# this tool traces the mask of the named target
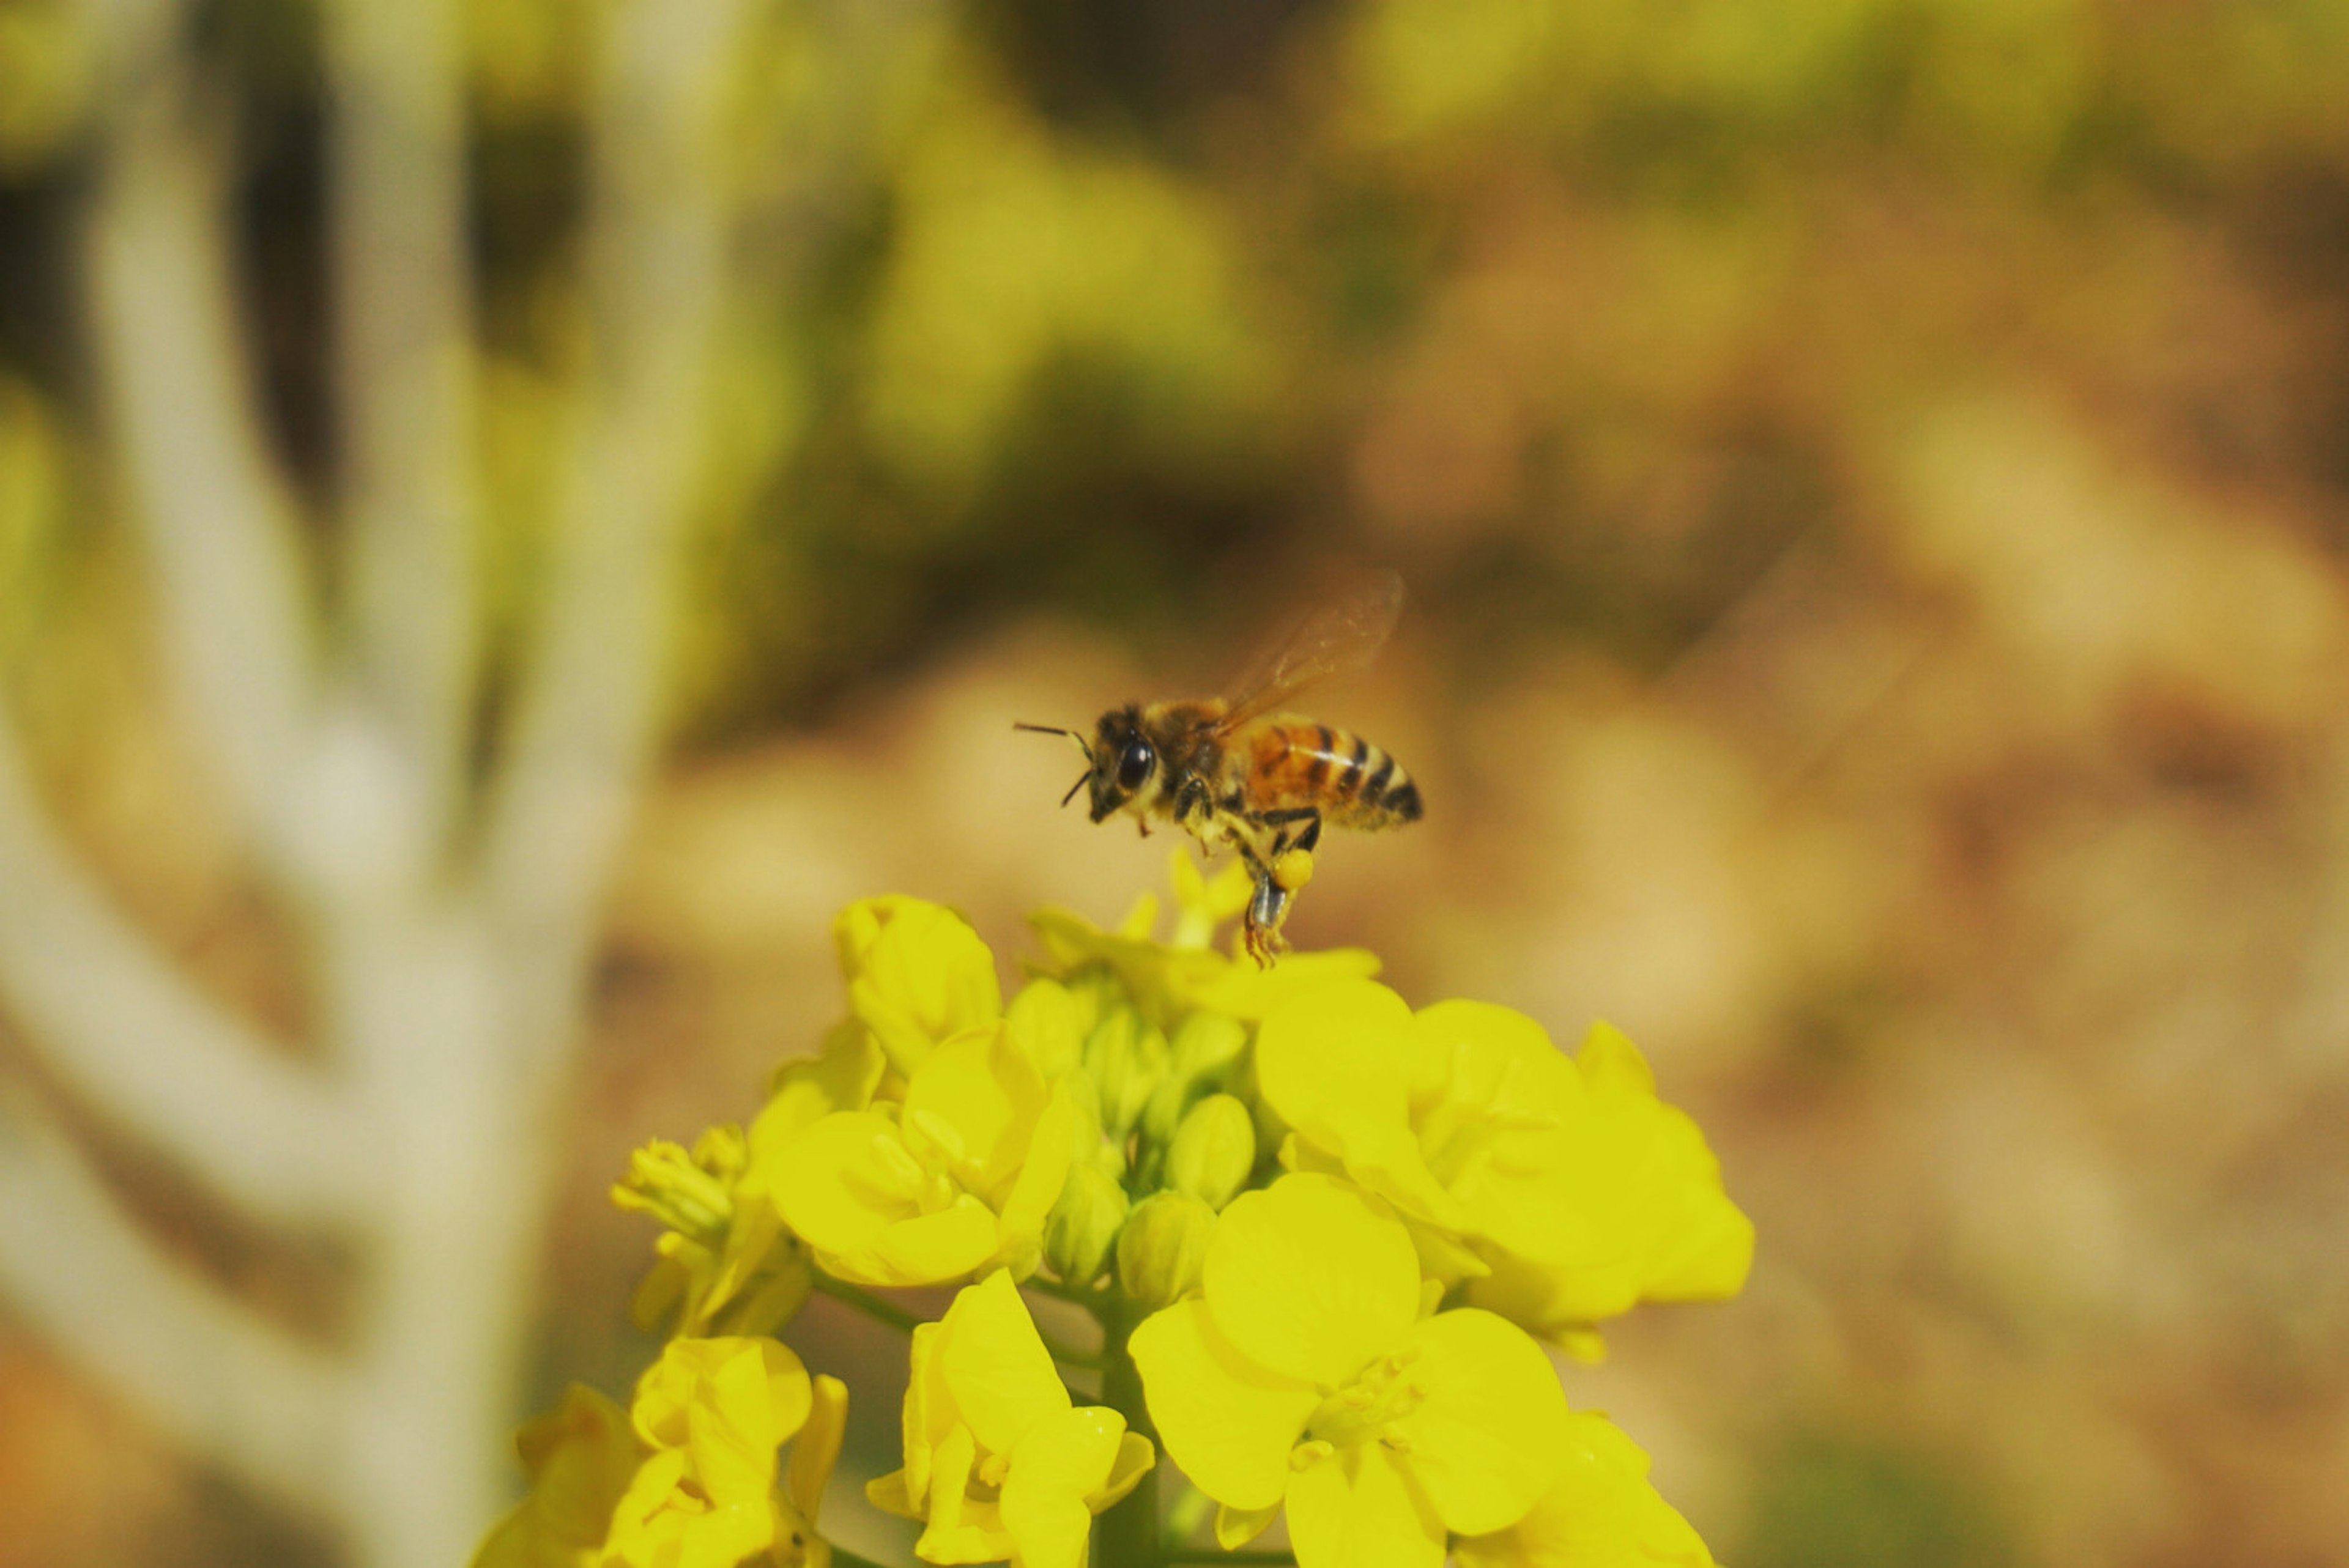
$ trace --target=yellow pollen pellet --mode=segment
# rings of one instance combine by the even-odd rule
[[[1299,848],[1290,850],[1279,856],[1271,868],[1273,882],[1285,892],[1293,893],[1305,886],[1310,880],[1313,871],[1313,857],[1310,851]]]

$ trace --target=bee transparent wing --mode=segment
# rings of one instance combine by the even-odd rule
[[[1303,689],[1327,677],[1367,665],[1390,635],[1400,615],[1404,588],[1400,575],[1388,569],[1364,575],[1308,614],[1286,634],[1268,647],[1227,690],[1228,710],[1220,727],[1229,729],[1275,708]]]

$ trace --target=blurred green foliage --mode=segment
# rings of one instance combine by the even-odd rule
[[[1746,1540],[1724,1559],[1759,1568],[2010,1568],[2021,1561],[1993,1500],[1964,1479],[1962,1469],[1942,1456],[1930,1456],[1847,1433],[1812,1436],[1785,1444],[1759,1465],[1759,1492]]]
[[[1870,501],[1865,449],[1921,390],[2040,359],[2075,381],[2145,374],[2136,331],[2210,261],[2186,224],[2243,250],[2253,288],[2338,290],[2298,252],[2339,242],[2349,8],[2314,2],[2113,7],[1939,0],[1702,0],[1678,7],[1424,0],[1258,6],[996,0],[964,10],[773,5],[740,67],[733,176],[749,207],[682,680],[690,731],[710,739],[813,712],[828,696],[1016,603],[1046,603],[1140,634],[1196,618],[1244,625],[1295,560],[1345,548],[1404,561],[1423,596],[1506,611],[1492,645],[1559,629],[1649,665],[1671,659],[1800,531],[1847,525]],[[595,9],[570,0],[494,0],[470,7],[493,614],[502,628],[527,612],[562,372],[580,350],[572,264]],[[216,0],[199,33],[242,150],[250,301],[283,444],[317,487],[331,476],[333,436],[322,398],[316,17],[279,0]],[[0,366],[71,404],[70,245],[89,56],[62,3],[15,0],[0,13]],[[2218,408],[2199,433],[2216,463],[2252,456],[2339,469],[2330,427],[2279,455],[2253,410]]]

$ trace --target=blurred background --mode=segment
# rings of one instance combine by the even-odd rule
[[[1203,692],[1347,565],[1392,564],[1413,598],[1381,665],[1305,705],[1394,750],[1423,784],[1428,820],[1402,836],[1335,840],[1289,930],[1302,946],[1367,944],[1416,1003],[1463,994],[1522,1007],[1567,1042],[1601,1015],[1627,1027],[1711,1136],[1761,1243],[1741,1301],[1635,1315],[1567,1386],[1653,1451],[1656,1480],[1735,1568],[2315,1565],[2349,1540],[2349,7],[2324,0],[1127,0],[388,4],[0,2],[0,1565],[414,1563],[471,1533],[512,1475],[454,1482],[453,1523],[410,1550],[376,1537],[358,1459],[305,1466],[175,1382],[189,1359],[374,1448],[307,1359],[349,1357],[493,1318],[471,1410],[403,1418],[387,1453],[455,1421],[499,1430],[577,1377],[621,1391],[650,1351],[624,1319],[652,1231],[604,1200],[628,1147],[748,1114],[765,1074],[839,1012],[827,922],[853,896],[903,890],[961,907],[1015,975],[1026,910],[1058,903],[1106,921],[1163,879],[1166,846],[1054,808],[1075,760],[1011,720],[1081,725],[1114,702]],[[853,1471],[888,1466],[902,1347],[815,1305],[800,1343],[857,1390]],[[392,1139],[386,1171],[460,1172],[419,1211],[328,1150],[232,1170],[264,1122],[299,1144],[317,1092]],[[166,1282],[229,1326],[159,1367],[137,1305]],[[384,1308],[410,1258],[462,1232],[466,1274],[511,1283]],[[223,1028],[294,1109],[248,1120]],[[903,1555],[843,1494],[842,1530]]]

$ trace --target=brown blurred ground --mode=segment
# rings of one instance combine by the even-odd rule
[[[2327,5],[1984,7],[1863,1],[1686,8],[1398,3],[1354,7],[988,5],[944,26],[869,151],[812,181],[786,154],[826,111],[791,67],[750,168],[800,239],[739,337],[741,419],[698,550],[678,677],[681,735],[615,893],[570,1191],[547,1274],[544,1378],[624,1383],[644,1350],[620,1321],[648,1236],[601,1198],[627,1146],[743,1115],[777,1056],[809,1047],[839,1007],[825,924],[848,898],[895,889],[956,903],[1013,965],[1024,911],[1054,902],[1107,919],[1161,876],[1166,845],[1053,810],[1072,759],[1009,727],[1206,686],[1332,559],[1393,562],[1415,600],[1380,668],[1309,705],[1392,748],[1423,781],[1430,819],[1405,836],[1334,842],[1291,930],[1303,944],[1368,944],[1414,1001],[1466,994],[1525,1007],[1566,1040],[1598,1015],[1625,1026],[1708,1130],[1762,1240],[1744,1300],[1635,1316],[1568,1394],[1615,1413],[1656,1455],[1658,1480],[1737,1568],[1889,1563],[2301,1568],[2349,1542],[2349,13]],[[260,1012],[294,1009],[277,927],[240,882],[146,687],[135,565],[99,516],[59,304],[74,180],[70,118],[16,121],[0,209],[0,458],[21,710],[114,884],[215,989]],[[312,1550],[172,1460],[20,1337],[1,1336],[0,1564],[233,1561]],[[492,419],[525,448],[564,176],[541,142],[571,89],[502,34],[481,46]],[[259,269],[301,273],[300,86],[244,18]],[[199,1215],[189,1243],[294,1316],[313,1312],[315,1259],[254,1262]],[[299,284],[263,299],[281,403],[297,410],[309,357]],[[861,1432],[888,1430],[878,1370],[859,1383]],[[809,1331],[843,1354],[890,1350],[820,1316]],[[318,465],[320,435],[289,414],[285,443]],[[777,59],[816,49],[781,19]]]

